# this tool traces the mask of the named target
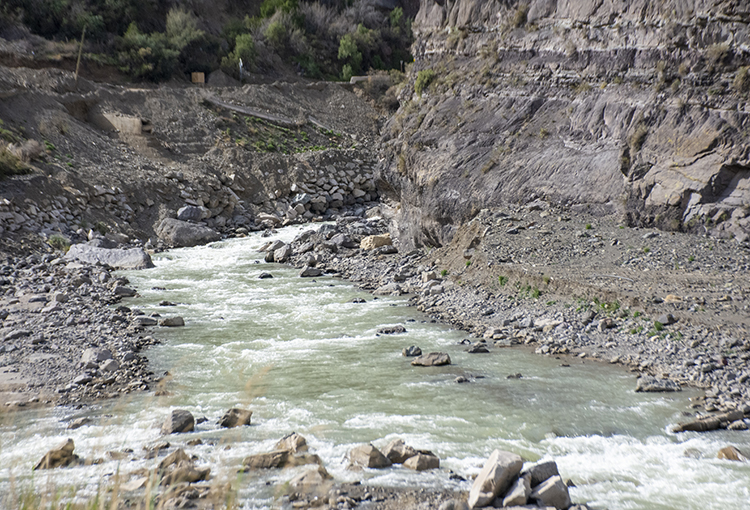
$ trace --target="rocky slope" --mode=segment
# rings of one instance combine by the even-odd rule
[[[489,205],[528,202],[538,197],[589,212],[618,214],[631,225],[652,225],[671,230],[710,230],[713,234],[747,241],[750,198],[750,172],[747,100],[750,84],[746,67],[750,62],[750,11],[743,2],[670,0],[661,3],[575,0],[493,1],[464,0],[448,1],[422,0],[415,24],[415,63],[410,73],[410,85],[402,90],[402,107],[384,128],[383,140],[387,158],[379,177],[390,198],[398,202],[397,228],[405,245],[442,245],[450,241],[457,227]]]
[[[12,141],[8,149],[33,168],[29,176],[0,181],[0,231],[3,235],[3,252],[27,253],[21,242],[34,245],[57,233],[73,241],[83,240],[81,234],[96,226],[120,242],[129,238],[158,245],[156,226],[166,217],[176,218],[178,210],[186,206],[200,209],[193,219],[218,232],[261,228],[261,212],[273,223],[329,217],[343,209],[361,208],[378,197],[372,173],[376,161],[370,147],[377,134],[378,113],[338,84],[314,83],[277,83],[257,86],[201,88],[195,87],[133,88],[96,84],[64,71],[3,68],[0,80],[0,113],[4,139]]]

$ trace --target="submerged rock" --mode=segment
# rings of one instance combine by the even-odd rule
[[[681,391],[681,388],[679,384],[668,379],[660,379],[650,376],[640,376],[637,382],[636,392],[672,392]]]

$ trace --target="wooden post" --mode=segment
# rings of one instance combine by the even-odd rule
[[[86,28],[85,24],[82,31],[82,35],[79,50],[76,67],[75,74],[75,83],[77,89],[79,70],[82,55],[82,51],[84,40]]]

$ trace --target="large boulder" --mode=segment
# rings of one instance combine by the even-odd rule
[[[529,475],[530,479],[530,484],[532,488],[535,487],[546,480],[554,476],[559,475],[558,467],[555,461],[550,460],[527,465],[523,468],[522,475]]]
[[[219,426],[227,428],[232,428],[251,424],[251,417],[253,413],[252,411],[238,408],[231,408],[225,413],[219,421]]]
[[[426,367],[437,366],[450,365],[451,361],[450,357],[447,353],[433,352],[434,353],[425,354],[418,357],[414,359],[411,363],[411,365],[416,366],[422,366]]]
[[[392,244],[390,233],[379,235],[374,235],[363,238],[360,244],[360,248],[364,250],[371,250],[383,246],[387,246]]]
[[[258,454],[247,457],[243,460],[243,467],[245,470],[264,469],[280,468],[286,465],[290,455],[290,450],[275,450],[271,452]]]
[[[76,244],[71,246],[64,258],[68,260],[72,260],[94,264],[98,263],[105,264],[116,269],[142,269],[155,267],[149,255],[142,248],[122,249],[112,249],[96,247],[86,244]]]
[[[55,448],[47,452],[37,464],[34,468],[34,470],[41,469],[49,469],[79,464],[81,459],[73,453],[75,447],[73,439],[69,438]]]
[[[205,244],[219,240],[221,237],[219,233],[212,229],[206,226],[187,222],[171,218],[165,218],[154,229],[160,239],[169,245],[176,247],[190,247]]]
[[[177,219],[183,221],[199,221],[210,216],[210,210],[204,207],[200,207],[196,206],[186,205],[178,210],[177,215]]]
[[[301,435],[295,432],[293,432],[285,436],[275,445],[275,450],[286,450],[294,453],[307,451],[308,447],[305,438]]]
[[[532,492],[531,487],[531,478],[530,474],[525,476],[520,476],[502,497],[501,505],[498,505],[497,499],[494,506],[510,507],[526,505]]]
[[[403,467],[417,471],[421,471],[439,468],[440,464],[439,458],[431,452],[424,452],[420,451],[416,455],[409,458],[403,463]]]
[[[195,420],[192,414],[186,410],[173,410],[170,415],[164,423],[161,429],[162,434],[168,434],[189,432],[194,430]]]
[[[534,489],[529,498],[535,500],[539,506],[552,506],[559,510],[565,510],[571,506],[571,501],[567,486],[559,475],[550,478],[543,482]]]
[[[394,439],[384,448],[383,453],[392,463],[402,464],[408,459],[417,455],[419,452],[410,446],[406,445],[402,439]]]
[[[352,465],[376,469],[388,467],[392,465],[392,462],[371,444],[357,446],[349,452],[349,458]]]
[[[289,486],[293,489],[306,492],[311,491],[321,494],[326,493],[331,486],[333,478],[324,467],[320,466],[316,468],[299,474],[289,481]]]
[[[486,507],[493,502],[497,496],[506,492],[520,472],[523,466],[523,460],[519,455],[506,451],[494,450],[471,486],[468,502],[470,508]]]

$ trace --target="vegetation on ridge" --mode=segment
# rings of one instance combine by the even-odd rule
[[[301,0],[247,0],[217,6],[202,2],[191,4],[192,10],[174,6],[164,0],[109,0],[105,2],[90,0],[6,0],[0,8],[0,32],[4,27],[23,25],[33,33],[56,41],[79,40],[85,27],[86,55],[97,62],[113,64],[136,80],[162,81],[193,72],[210,72],[220,68],[239,79],[239,59],[247,72],[274,73],[285,67],[309,78],[342,79],[373,70],[402,69],[412,58],[408,51],[413,39],[410,19],[401,6],[389,11],[378,7],[372,0],[305,1]]]

